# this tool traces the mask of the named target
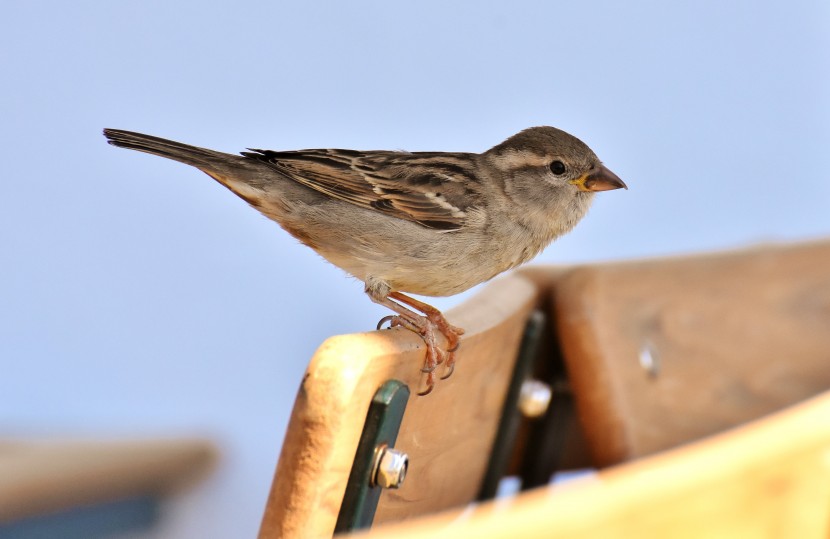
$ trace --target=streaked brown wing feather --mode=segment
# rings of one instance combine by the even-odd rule
[[[279,152],[267,150],[253,150],[242,155],[269,163],[275,170],[301,184],[333,198],[416,222],[426,227],[443,230],[454,230],[462,226],[470,210],[479,203],[473,156],[469,154],[412,153],[383,151],[361,152],[346,150],[326,149]]]

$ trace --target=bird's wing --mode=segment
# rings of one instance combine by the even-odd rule
[[[383,212],[398,218],[414,221],[428,228],[447,231],[461,228],[470,213],[480,202],[479,184],[475,174],[474,154],[416,153],[380,151],[364,152],[334,149],[288,151],[252,150],[241,155],[269,163],[279,173],[303,185],[328,196],[365,208]]]

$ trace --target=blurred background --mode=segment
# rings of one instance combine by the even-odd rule
[[[826,171],[830,134],[830,4],[821,1],[771,2],[553,2],[247,2],[13,2],[0,21],[0,182],[0,437],[198,435],[215,439],[223,455],[209,479],[167,501],[156,527],[139,537],[186,538],[252,537],[257,531],[291,406],[307,360],[326,336],[371,329],[386,312],[364,297],[361,284],[328,264],[204,174],[172,161],[107,146],[100,132],[105,127],[135,130],[220,150],[317,148],[483,151],[526,126],[554,125],[582,138],[631,189],[600,194],[588,217],[572,233],[549,247],[535,262],[561,264],[739,248],[763,242],[804,240],[830,235],[830,181]],[[464,295],[434,302],[444,309],[463,300]]]

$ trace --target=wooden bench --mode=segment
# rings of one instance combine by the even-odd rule
[[[382,536],[451,536],[580,537],[580,533],[674,534],[693,519],[708,518],[703,529],[717,532],[782,529],[826,533],[830,515],[827,474],[830,428],[827,423],[828,396],[798,404],[830,389],[830,241],[790,246],[766,246],[744,251],[673,259],[566,267],[533,267],[494,281],[481,293],[447,314],[451,322],[466,329],[454,376],[438,384],[431,395],[418,397],[424,348],[418,336],[400,329],[334,337],[323,343],[311,361],[297,396],[261,528],[260,538],[327,537],[373,524]],[[377,391],[393,380],[402,418],[386,439],[410,458],[406,477],[399,489],[382,489],[357,468],[378,449],[361,441],[366,423],[376,422]],[[480,506],[458,524],[452,524],[469,504],[493,494],[499,477],[512,474],[526,489],[546,484],[555,472],[588,467],[600,470],[595,477],[571,486],[527,492],[506,506],[502,500]],[[538,417],[523,417],[518,410],[531,378],[552,390],[551,402]],[[438,512],[449,512],[417,523],[411,519]],[[780,416],[766,417],[794,405]]]

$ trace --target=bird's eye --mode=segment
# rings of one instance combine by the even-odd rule
[[[566,169],[565,165],[559,160],[554,160],[550,165],[550,169],[553,174],[558,176],[564,173]]]

